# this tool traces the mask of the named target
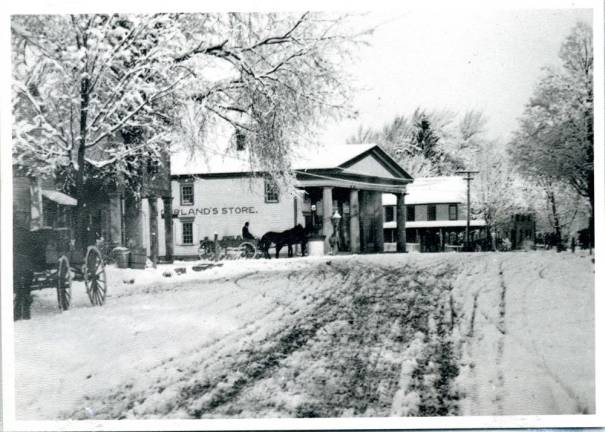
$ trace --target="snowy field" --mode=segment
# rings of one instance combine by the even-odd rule
[[[54,289],[36,292],[31,320],[15,322],[17,419],[113,419],[166,418],[388,416],[568,414],[594,413],[594,267],[589,257],[571,253],[523,252],[471,254],[398,254],[226,262],[224,266],[193,273],[188,262],[186,275],[160,276],[168,267],[145,271],[109,269],[110,292],[104,307],[90,307],[82,283],[74,283],[72,310],[58,313]]]

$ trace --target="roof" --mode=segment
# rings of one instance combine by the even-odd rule
[[[411,179],[411,177],[376,144],[349,144],[345,145],[321,145],[316,147],[298,148],[293,151],[293,160],[292,169],[300,171],[334,169],[345,170],[354,162],[364,158],[367,154],[371,153],[400,177]],[[193,155],[185,151],[180,151],[171,155],[171,175],[203,175],[247,173],[251,171],[248,159],[248,154],[245,150],[241,151],[232,150],[225,152],[210,149],[204,154],[198,153]]]
[[[442,176],[440,177],[421,177],[415,178],[413,182],[408,185],[406,189],[407,194],[405,200],[405,204],[422,204],[455,203],[466,202],[466,183],[463,177],[455,176]],[[396,205],[396,196],[392,194],[383,194],[383,205]]]
[[[462,227],[466,227],[466,220],[437,220],[433,221],[410,221],[405,223],[405,228],[441,228]],[[470,220],[470,227],[482,227],[486,225],[486,222],[483,220]],[[384,229],[393,229],[397,228],[395,220],[390,222],[384,222]]]
[[[312,169],[324,169],[337,168],[349,161],[378,146],[375,144],[341,144],[339,145],[320,146],[312,151],[305,149],[306,151],[295,152],[295,161],[292,168],[299,170]]]
[[[53,190],[42,190],[42,195],[48,199],[61,205],[72,206],[77,206],[77,200],[61,192]]]
[[[192,155],[186,151],[182,151],[172,154],[170,163],[171,175],[185,175],[208,174],[239,173],[251,171],[250,170],[248,161],[242,156],[234,154],[222,154],[210,150],[205,154],[197,153]]]

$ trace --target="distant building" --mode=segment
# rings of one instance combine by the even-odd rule
[[[530,213],[517,213],[511,216],[509,221],[501,231],[503,238],[507,238],[510,242],[511,249],[518,249],[528,247],[530,243],[532,247],[536,240],[536,225],[535,216]]]
[[[171,209],[172,203],[169,160],[165,157],[162,161],[142,163],[135,178],[139,188],[136,194],[119,181],[106,182],[102,175],[105,167],[91,159],[87,159],[89,179],[84,184],[84,202],[79,216],[84,222],[86,231],[83,245],[102,244],[107,251],[119,245],[146,250],[145,254],[155,260],[161,258],[171,260],[173,255],[172,218],[162,219],[158,212],[158,202],[161,202],[161,208]],[[24,174],[25,170],[16,166],[13,170],[13,207],[14,223],[28,227],[33,230],[43,228],[66,228],[71,241],[75,241],[76,231],[75,208],[77,201],[74,197],[62,192],[63,183],[59,177],[48,176],[43,178]]]
[[[405,210],[407,250],[411,252],[433,252],[455,250],[461,249],[464,239],[466,227],[466,183],[462,177],[452,176],[415,178],[413,183],[408,185]],[[396,197],[391,194],[383,194],[385,251],[394,251],[395,238],[394,233],[397,218]],[[470,241],[472,242],[485,237],[485,220],[471,218],[470,225]]]

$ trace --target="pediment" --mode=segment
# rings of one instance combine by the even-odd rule
[[[372,153],[368,153],[361,159],[351,164],[345,168],[345,172],[369,176],[387,178],[399,178],[386,168]]]

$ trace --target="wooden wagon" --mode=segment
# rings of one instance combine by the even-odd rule
[[[67,310],[71,303],[71,288],[73,280],[84,280],[89,300],[94,305],[101,305],[105,302],[107,287],[105,264],[98,248],[94,245],[88,246],[85,251],[79,251],[74,248],[73,218],[72,209],[78,203],[74,198],[55,190],[43,189],[38,181],[25,177],[14,178],[13,234],[13,261],[14,305],[15,319],[29,318],[31,300],[30,291],[46,288],[56,288],[59,310]]]

